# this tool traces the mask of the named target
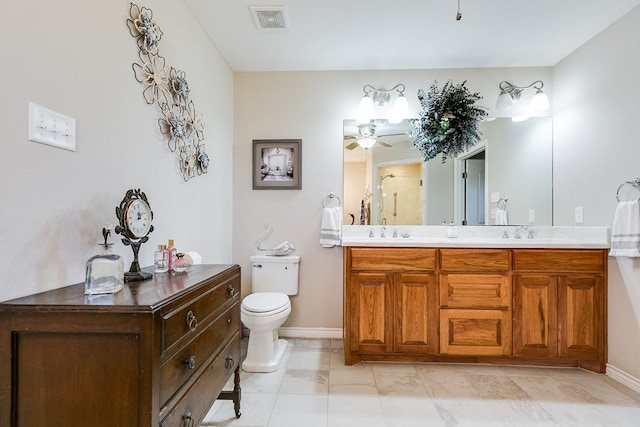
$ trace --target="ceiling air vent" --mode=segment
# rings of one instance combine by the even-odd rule
[[[260,30],[268,31],[273,30],[288,30],[289,28],[285,7],[259,7],[253,6],[250,7],[256,26]]]

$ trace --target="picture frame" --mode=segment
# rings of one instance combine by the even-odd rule
[[[272,190],[280,190],[301,189],[301,139],[279,139],[277,140],[253,140],[253,159],[252,164],[253,190],[259,190],[263,189]]]

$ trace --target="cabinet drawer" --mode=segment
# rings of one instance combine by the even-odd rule
[[[240,343],[240,337],[239,332],[229,344],[206,368],[198,379],[191,385],[189,390],[173,408],[169,408],[169,413],[165,416],[160,424],[161,427],[183,427],[189,425],[198,426],[219,394],[218,391],[222,389],[238,365],[241,356]]]
[[[226,309],[234,299],[239,300],[240,284],[240,278],[239,275],[224,281],[199,295],[193,299],[164,315],[162,321],[162,353],[168,349],[179,340],[189,333],[196,333],[208,323],[212,320],[212,317],[217,311]]]
[[[440,314],[440,354],[476,356],[494,356],[511,355],[512,340],[511,329],[511,310],[471,310],[441,309]]]
[[[440,275],[440,306],[443,308],[451,307],[462,308],[507,308],[511,306],[511,295],[510,274],[499,275],[493,274],[470,274],[453,273]]]
[[[374,248],[354,247],[350,248],[350,268],[353,270],[376,270],[380,271],[384,270],[405,271],[433,271],[436,267],[436,249],[428,248]]]
[[[211,354],[218,352],[222,346],[230,340],[240,329],[240,312],[238,304],[234,304],[231,309],[221,315],[192,341],[162,365],[160,379],[160,399],[161,405],[171,398],[187,379],[198,370]]]
[[[602,250],[514,250],[514,270],[551,273],[554,272],[604,272],[605,268],[606,258]]]
[[[483,272],[509,271],[510,267],[510,251],[501,249],[440,249],[441,270],[446,271]]]

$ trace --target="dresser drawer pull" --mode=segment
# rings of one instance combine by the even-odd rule
[[[228,369],[229,369],[233,368],[234,364],[234,360],[232,356],[228,356],[225,363],[225,367]]]
[[[230,299],[234,297],[235,293],[235,289],[232,283],[229,283],[228,287],[227,288],[227,299]]]
[[[186,321],[190,331],[192,332],[197,328],[198,322],[195,315],[194,315],[193,311],[189,310],[186,316]]]
[[[183,361],[183,365],[184,364],[188,365],[188,368],[191,370],[195,368],[196,361],[196,357],[192,355]]]
[[[227,319],[227,323],[229,326],[232,322],[232,319],[230,318]]]
[[[183,423],[184,427],[194,427],[194,422],[196,421],[192,418],[191,413],[188,409],[185,414],[183,416]]]

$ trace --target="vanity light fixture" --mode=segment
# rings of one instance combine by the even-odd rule
[[[499,83],[500,93],[496,102],[496,109],[499,111],[505,111],[509,109],[520,100],[522,92],[526,89],[533,88],[536,92],[530,101],[528,111],[522,111],[513,116],[513,121],[521,121],[529,118],[529,112],[537,112],[545,110],[549,108],[549,101],[547,95],[541,90],[544,84],[540,79],[526,86],[517,86],[507,81],[503,81]],[[521,104],[519,107],[523,107]]]
[[[389,123],[396,124],[401,122],[408,114],[408,102],[404,94],[405,89],[405,84],[396,84],[392,89],[376,88],[368,84],[363,87],[364,94],[360,102],[357,113],[356,121],[360,124],[368,123],[374,117],[374,104],[379,107],[384,107],[390,102],[392,93],[397,92],[397,95],[394,101],[393,106],[388,119]]]

